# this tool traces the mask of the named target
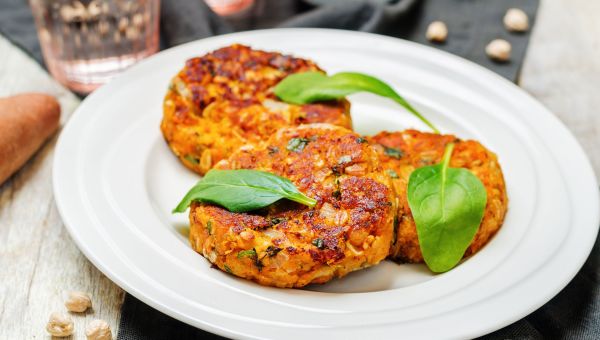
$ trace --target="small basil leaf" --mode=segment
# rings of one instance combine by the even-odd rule
[[[290,139],[287,145],[286,149],[293,152],[299,152],[303,151],[306,146],[310,141],[309,139],[303,138],[293,138],[291,139]]]
[[[312,244],[319,249],[321,249],[321,250],[325,248],[325,245],[323,239],[319,238],[317,238],[312,241]]]
[[[390,86],[384,82],[374,77],[365,74],[353,72],[343,72],[328,76],[320,72],[306,72],[289,75],[274,88],[274,92],[282,101],[294,104],[305,104],[320,101],[336,100],[357,92],[369,92],[380,96],[389,98],[399,104],[418,118],[435,132],[439,134],[439,130],[422,115]]]
[[[249,250],[245,250],[241,251],[237,254],[237,258],[240,259],[246,257],[252,258],[256,258],[257,257],[257,253],[255,249],[251,249]]]
[[[403,152],[402,151],[398,149],[385,146],[383,146],[384,148],[384,153],[390,157],[397,159],[399,159],[403,156]]]
[[[188,154],[184,156],[184,159],[191,163],[195,165],[198,165],[199,163],[199,159],[196,158],[191,155]]]
[[[265,207],[279,200],[284,198],[312,207],[316,204],[315,200],[299,192],[293,183],[287,179],[268,172],[247,169],[235,170],[221,170],[213,169],[208,172],[185,196],[173,212],[184,212],[192,201],[197,201],[219,205],[233,212],[246,212]]]
[[[486,190],[482,182],[466,168],[449,168],[449,162],[454,145],[450,143],[446,148],[442,163],[417,169],[410,175],[407,192],[409,205],[415,222],[420,246],[426,264],[434,272],[445,272],[454,267],[462,258],[477,232],[484,214],[487,198]]]

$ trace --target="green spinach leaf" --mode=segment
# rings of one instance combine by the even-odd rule
[[[353,72],[343,72],[328,76],[320,72],[306,72],[289,75],[274,88],[274,93],[283,101],[294,104],[305,104],[319,101],[336,100],[357,92],[368,92],[391,99],[403,107],[417,117],[435,132],[439,133],[438,129],[422,115],[390,86],[384,82],[374,77],[365,74]]]
[[[459,168],[450,168],[449,163],[454,146],[451,142],[446,148],[442,162],[436,165],[424,167],[415,170],[410,176],[408,186],[408,201],[416,226],[420,246],[425,262],[433,272],[445,272],[454,267],[462,258],[466,250],[472,241],[482,220],[487,199],[486,191],[482,182],[467,169]]]
[[[232,212],[246,212],[265,207],[279,200],[284,198],[312,207],[316,204],[316,200],[301,193],[292,182],[287,179],[268,172],[247,169],[235,170],[221,170],[213,169],[208,172],[185,196],[173,212],[184,212],[192,201],[197,201],[215,204],[223,207]]]

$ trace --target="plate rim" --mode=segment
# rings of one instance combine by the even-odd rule
[[[183,49],[190,45],[209,40],[216,40],[224,38],[238,37],[242,38],[248,35],[294,32],[313,34],[321,32],[329,34],[360,35],[393,41],[395,43],[401,43],[412,48],[417,48],[427,52],[449,57],[469,67],[475,67],[497,81],[501,81],[517,90],[527,97],[530,102],[544,110],[550,120],[562,128],[577,148],[577,152],[586,164],[584,171],[588,173],[593,181],[594,188],[598,187],[597,180],[588,157],[579,143],[568,128],[553,114],[529,94],[511,82],[482,66],[446,52],[410,41],[376,34],[332,29],[302,28],[281,28],[250,31],[227,34],[193,41],[162,51],[132,67],[133,69],[150,62],[158,55],[172,52],[178,49]],[[102,263],[77,235],[76,228],[69,221],[67,210],[63,203],[59,171],[55,171],[60,167],[59,162],[62,158],[67,132],[75,126],[74,119],[70,119],[61,132],[56,148],[56,152],[53,164],[53,173],[52,177],[54,193],[58,209],[67,230],[78,247],[92,263],[114,282],[131,294],[145,303],[162,312],[189,324],[198,325],[184,315],[161,304],[147,296],[111,273],[110,269],[102,264]],[[486,332],[491,332],[515,321],[532,312],[548,301],[567,285],[583,265],[592,249],[596,237],[594,237],[582,248],[587,255],[578,260],[570,272],[563,276],[563,281],[550,293],[536,305],[531,306],[530,310],[514,317],[513,321],[507,321],[497,327],[493,327]],[[232,333],[226,329],[206,323],[202,325],[202,329],[225,336],[238,336],[249,337],[249,334]],[[104,86],[84,100],[77,109],[72,118],[81,110],[86,109],[86,103],[110,89],[110,85]],[[596,235],[600,226],[600,204],[596,204],[595,218],[596,224]],[[596,192],[595,202],[600,202],[600,193]],[[129,70],[116,78],[126,77]]]

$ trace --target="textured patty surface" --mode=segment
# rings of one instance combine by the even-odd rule
[[[382,169],[376,152],[365,140],[349,130],[327,124],[312,124],[281,129],[263,145],[242,148],[214,167],[221,169],[256,169],[271,172],[290,179],[302,192],[319,202],[312,208],[284,200],[262,210],[249,213],[233,213],[217,206],[193,203],[190,213],[190,240],[192,247],[221,269],[235,275],[255,281],[261,284],[282,287],[301,287],[311,283],[324,283],[335,277],[341,277],[352,271],[377,264],[388,255],[393,235],[394,196],[389,179]]]
[[[397,213],[395,218],[396,230],[396,238],[390,252],[390,257],[398,261],[416,263],[423,262],[415,225],[407,199],[407,187],[410,174],[417,168],[435,164],[440,162],[447,144],[451,142],[456,143],[450,162],[450,167],[459,167],[468,169],[481,180],[487,190],[487,203],[481,225],[471,244],[467,250],[465,256],[473,255],[484,246],[502,225],[507,209],[508,201],[502,171],[498,162],[496,155],[477,142],[472,140],[462,141],[451,135],[441,135],[410,130],[399,132],[383,132],[367,138],[379,154],[382,165],[391,178],[396,196]]]
[[[279,128],[312,123],[328,123],[351,128],[351,119],[349,113],[349,103],[345,100],[303,105],[291,105],[278,101],[272,92],[272,88],[285,77],[293,73],[311,71],[321,71],[318,66],[311,61],[271,52],[257,51],[241,45],[232,45],[187,61],[184,68],[173,78],[163,102],[163,120],[161,126],[162,133],[175,155],[189,168],[201,174],[209,170],[218,161],[227,157],[241,146],[247,144],[258,144],[265,140]]]

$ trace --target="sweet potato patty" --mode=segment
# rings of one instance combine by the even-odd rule
[[[163,134],[171,149],[184,165],[202,175],[218,161],[225,158],[244,144],[255,144],[264,141],[279,128],[311,123],[329,123],[351,129],[351,119],[349,113],[349,102],[345,100],[303,105],[291,105],[278,101],[272,92],[272,88],[289,74],[310,71],[321,71],[319,67],[311,61],[271,52],[257,51],[241,45],[233,45],[187,61],[184,67],[172,80],[164,100],[163,109],[164,114],[161,129]]]
[[[190,213],[190,240],[192,247],[221,269],[235,275],[255,281],[261,284],[282,287],[301,287],[311,283],[324,283],[335,277],[341,277],[352,271],[377,264],[387,256],[392,240],[393,232],[394,198],[389,179],[384,173],[374,149],[361,137],[346,129],[327,124],[312,124],[278,130],[263,146],[244,147],[216,165],[217,169],[256,169],[271,172],[289,179],[305,194],[316,199],[318,203],[313,209],[284,199],[265,209],[249,213],[233,213],[214,205],[193,203]]]
[[[481,225],[471,244],[467,250],[465,256],[473,255],[484,246],[502,225],[507,209],[508,201],[502,171],[498,162],[496,155],[477,142],[472,140],[462,141],[451,135],[441,135],[410,130],[400,132],[383,132],[367,138],[380,155],[381,164],[391,178],[396,196],[397,213],[395,218],[396,230],[396,238],[390,253],[390,257],[401,262],[421,263],[423,259],[420,249],[415,225],[407,199],[407,186],[410,174],[417,168],[435,164],[440,162],[446,145],[451,142],[456,143],[450,162],[450,167],[459,167],[468,169],[481,180],[487,190],[487,203]]]

